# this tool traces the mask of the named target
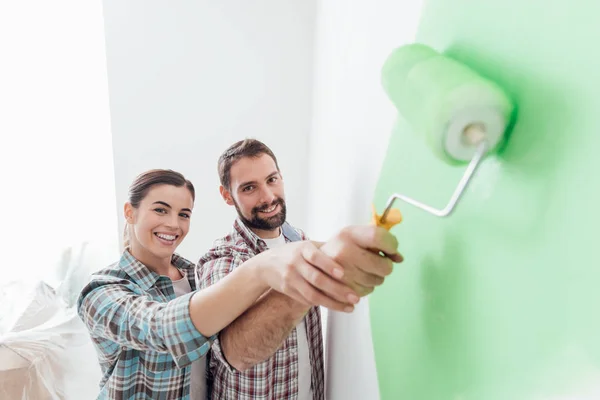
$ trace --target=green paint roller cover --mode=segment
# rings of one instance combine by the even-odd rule
[[[440,54],[426,45],[415,43],[397,48],[386,60],[382,69],[382,83],[385,91],[402,116],[418,134],[423,134],[436,154],[445,161],[451,163],[468,162],[472,157],[478,144],[477,139],[483,136],[487,142],[489,151],[495,151],[500,144],[514,112],[514,107],[508,96],[498,85],[484,78],[468,67],[454,60]]]

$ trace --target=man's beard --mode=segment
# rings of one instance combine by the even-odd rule
[[[286,205],[284,200],[280,198],[276,198],[271,204],[265,204],[255,207],[251,211],[251,219],[246,218],[242,213],[236,201],[233,201],[239,217],[247,227],[255,229],[272,231],[283,225],[286,220]],[[276,214],[267,218],[261,218],[259,215],[259,211],[263,211],[276,205],[280,205],[280,211]]]

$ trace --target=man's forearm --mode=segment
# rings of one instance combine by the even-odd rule
[[[271,289],[250,308],[220,333],[221,347],[224,355],[231,366],[241,371],[249,368],[271,357],[287,338],[294,327],[299,323],[309,310],[310,306],[299,303],[288,297]]]

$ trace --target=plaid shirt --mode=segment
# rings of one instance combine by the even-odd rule
[[[189,304],[193,292],[176,298],[171,280],[151,271],[125,250],[119,262],[94,274],[91,281],[83,290],[78,300],[78,313],[88,329],[97,351],[103,375],[100,384],[99,399],[189,399],[191,363],[207,354],[214,337],[207,338],[200,334],[191,322]],[[194,264],[174,254],[172,263],[185,274],[193,290],[195,291]]]
[[[223,354],[218,337],[214,340],[210,357],[209,367],[213,399],[263,399],[267,400],[296,399],[298,394],[298,349],[296,329],[294,329],[277,351],[267,360],[243,372],[236,371],[227,361]],[[232,233],[216,241],[213,248],[199,260],[197,272],[198,288],[208,287],[224,277],[239,265],[267,249],[266,243],[251,231],[240,221],[236,219]],[[323,342],[319,307],[312,307],[304,319],[307,331],[313,398],[317,400],[324,400],[324,393]],[[294,229],[286,222],[282,227],[286,242],[306,239],[302,231]]]

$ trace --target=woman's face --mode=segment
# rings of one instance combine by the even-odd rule
[[[164,184],[152,187],[140,204],[138,208],[133,208],[128,202],[125,206],[125,217],[130,227],[130,242],[131,250],[137,252],[141,255],[159,258],[170,258],[189,231],[193,202],[192,195],[186,187],[178,187]]]

